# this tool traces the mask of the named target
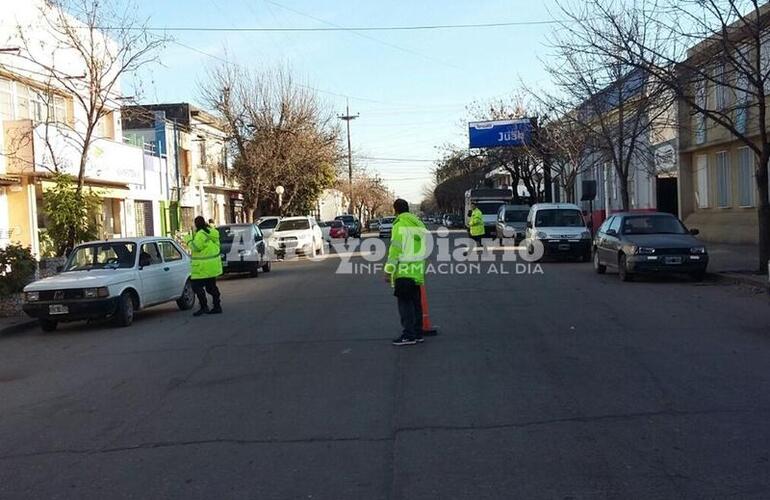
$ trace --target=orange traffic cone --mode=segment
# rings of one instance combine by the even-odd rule
[[[430,319],[428,306],[427,295],[426,290],[424,285],[421,285],[420,288],[421,299],[422,317],[422,328],[424,336],[434,336],[438,335],[438,330],[432,326]]]

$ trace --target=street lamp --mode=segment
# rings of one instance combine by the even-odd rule
[[[282,197],[285,191],[284,187],[280,185],[278,185],[275,189],[275,191],[278,196],[278,203],[279,215],[281,215],[282,199]]]

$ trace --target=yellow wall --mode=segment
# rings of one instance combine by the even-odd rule
[[[8,212],[9,226],[13,231],[10,238],[11,241],[20,243],[25,246],[33,246],[33,237],[34,231],[31,225],[30,208],[30,179],[22,176],[20,189],[17,187],[9,187],[5,190],[8,202]]]

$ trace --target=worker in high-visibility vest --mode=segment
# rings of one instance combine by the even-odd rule
[[[477,203],[473,202],[472,205],[472,210],[470,215],[469,228],[470,237],[475,241],[477,248],[482,246],[482,238],[485,233],[484,221],[482,212],[478,207]]]
[[[392,341],[393,345],[399,346],[412,345],[423,342],[421,288],[425,280],[427,242],[426,244],[427,230],[421,220],[409,212],[409,203],[402,199],[397,199],[393,205],[396,217],[393,224],[387,261],[384,268],[386,278],[393,288],[397,300],[403,333]]]
[[[195,225],[195,233],[186,241],[191,251],[191,283],[199,302],[199,310],[192,314],[197,317],[206,314],[222,314],[221,295],[216,283],[216,278],[224,273],[220,255],[220,239],[218,230],[210,226],[202,216],[197,216],[194,221]],[[208,309],[207,292],[213,297],[213,309]]]

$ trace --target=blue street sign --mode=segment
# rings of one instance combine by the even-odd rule
[[[526,146],[531,143],[532,129],[532,125],[529,118],[522,119],[473,122],[469,123],[469,148],[516,147]]]

